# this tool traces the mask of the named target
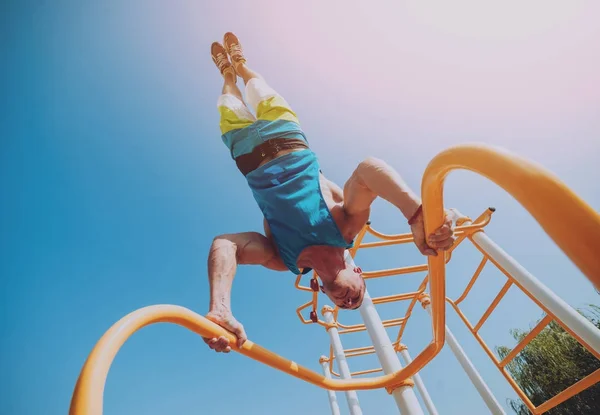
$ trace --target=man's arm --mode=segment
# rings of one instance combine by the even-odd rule
[[[398,208],[408,220],[416,212],[421,202],[420,198],[413,192],[394,169],[381,160],[370,157],[360,163],[344,186],[344,207],[347,214],[351,216],[362,212],[369,209],[372,203],[378,196],[388,201]]]
[[[370,157],[360,163],[344,186],[344,210],[349,217],[362,216],[368,213],[375,198],[379,196],[396,206],[403,214],[407,220],[413,217],[421,204],[421,200],[408,186],[396,171],[386,163],[376,158]],[[420,213],[411,227],[415,242],[420,252],[425,255],[437,255],[434,249],[448,249],[454,242],[451,221],[447,220],[439,229],[426,240],[423,227],[422,213]]]
[[[247,337],[243,327],[233,316],[231,309],[231,288],[236,271],[237,265],[248,264],[262,265],[268,268],[276,270],[283,270],[281,261],[267,238],[255,231],[235,234],[227,234],[216,237],[211,245],[208,262],[208,271],[210,290],[210,302],[209,311],[206,317],[238,336],[238,347],[242,346]],[[231,350],[228,340],[222,336],[218,338],[208,338],[204,339],[211,349],[221,352],[227,352]]]

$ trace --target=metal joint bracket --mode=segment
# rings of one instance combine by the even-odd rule
[[[420,302],[423,308],[426,308],[431,302],[429,294],[425,293],[421,293],[418,297],[418,299]]]
[[[394,384],[385,388],[388,393],[388,394],[392,394],[394,390],[399,388],[402,387],[414,387],[414,382],[411,377],[396,384]]]

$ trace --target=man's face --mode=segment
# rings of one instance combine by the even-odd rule
[[[357,309],[362,303],[366,287],[365,283],[362,277],[362,271],[358,266],[353,269],[345,270],[338,275],[334,282],[328,284],[321,287],[322,291],[328,296],[335,305],[342,309]]]

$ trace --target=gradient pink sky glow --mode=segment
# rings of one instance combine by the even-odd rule
[[[350,1],[318,1],[288,2],[282,7],[261,8],[262,18],[269,23],[253,36],[269,37],[267,50],[248,49],[248,54],[263,65],[271,61],[279,68],[282,60],[288,65],[285,75],[275,75],[276,82],[285,82],[286,90],[298,88],[298,94],[329,95],[332,101],[343,100],[346,113],[349,106],[366,117],[375,112],[384,117],[400,116],[436,124],[442,123],[451,128],[467,124],[483,128],[490,123],[520,123],[523,127],[544,125],[550,132],[562,125],[598,117],[600,77],[600,54],[597,41],[600,28],[596,23],[600,5],[582,1],[509,1],[494,3],[460,0],[451,2],[389,1],[366,2]],[[576,144],[590,148],[589,136]],[[543,138],[532,139],[531,146],[544,144]],[[283,11],[294,18],[281,19]]]

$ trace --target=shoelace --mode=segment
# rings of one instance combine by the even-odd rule
[[[221,71],[227,66],[228,62],[226,54],[220,53],[218,53],[214,59],[215,61],[215,63],[220,71]]]
[[[229,47],[230,50],[229,53],[232,58],[243,58],[243,55],[241,46],[238,44],[231,44]]]

